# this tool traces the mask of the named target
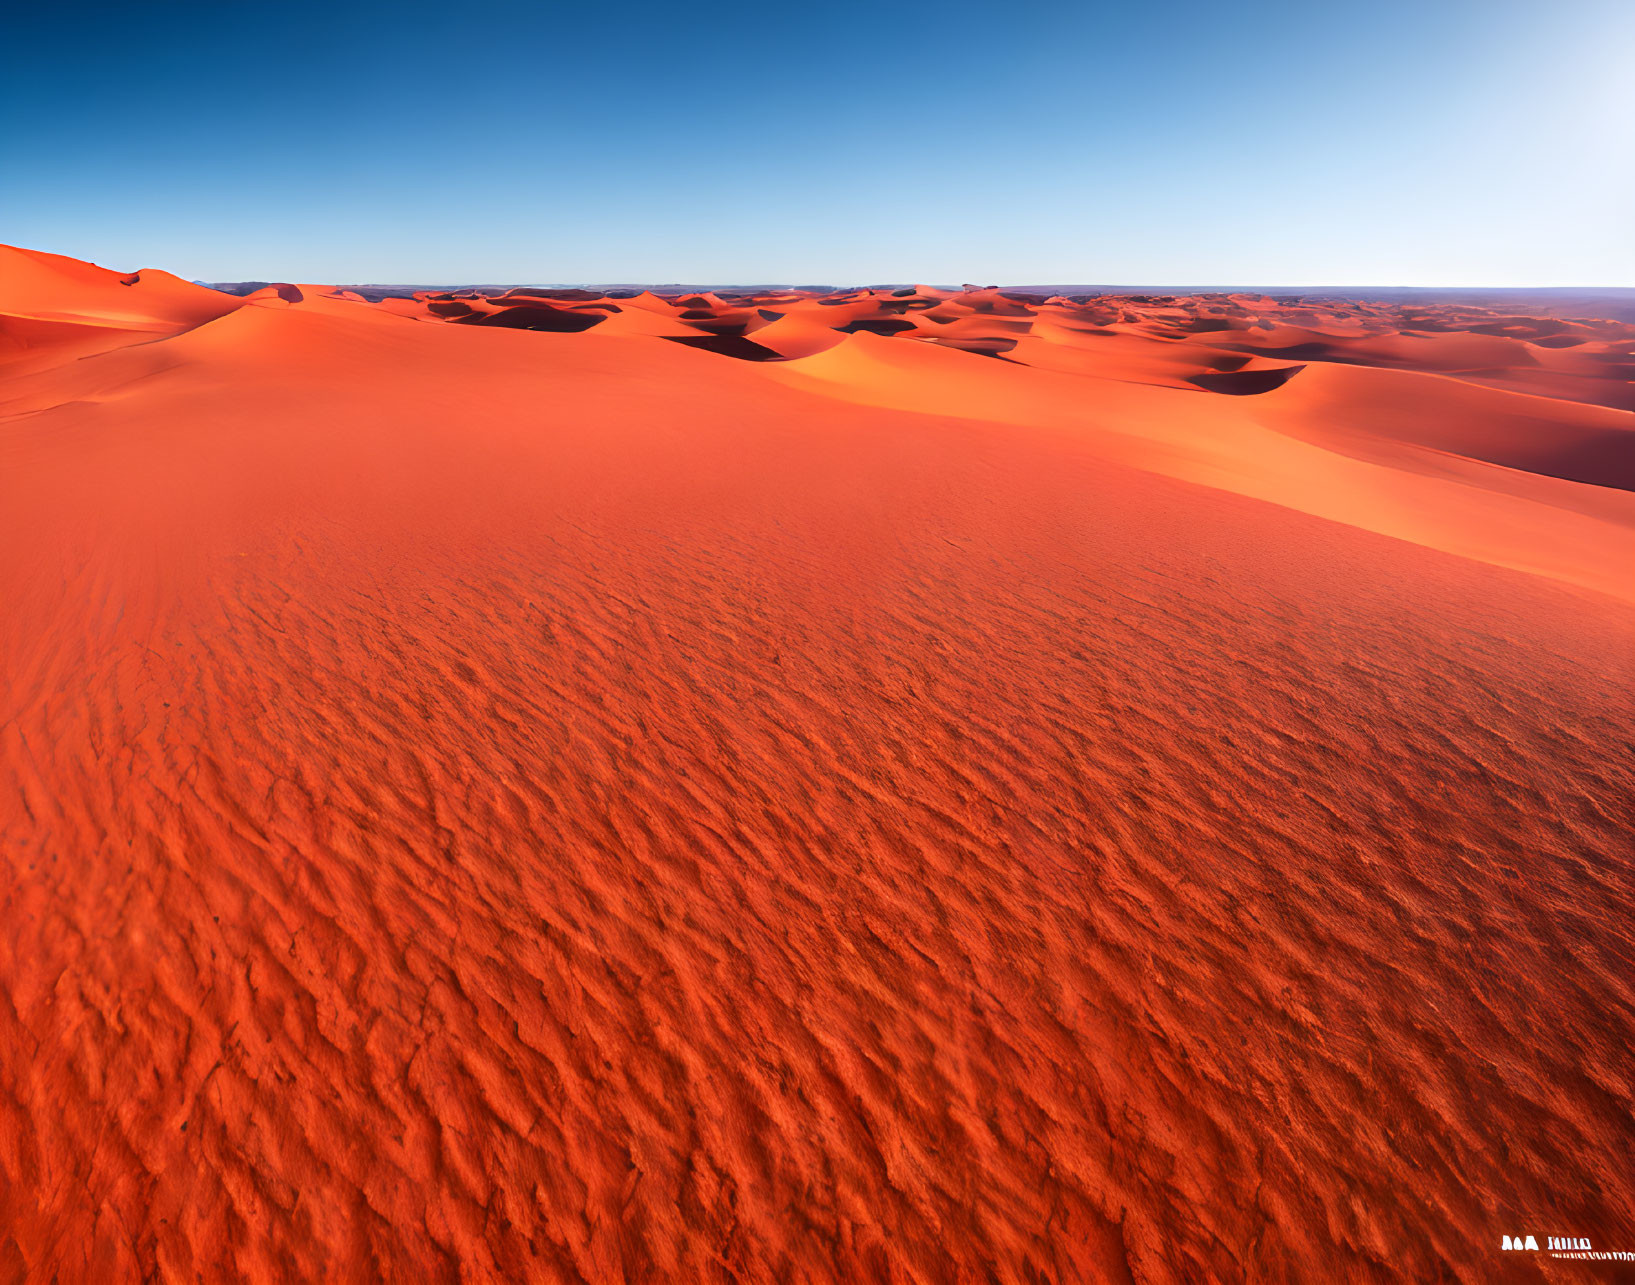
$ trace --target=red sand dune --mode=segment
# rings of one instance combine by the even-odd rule
[[[891,1282],[1586,1280],[1586,1265],[1498,1251],[1504,1233],[1572,1234],[1635,1250],[1632,657],[1635,629],[1627,326],[1242,297],[1020,300],[992,291],[599,299],[568,292],[366,301],[307,284],[243,298],[10,249],[0,264],[0,1280],[886,1281]]]

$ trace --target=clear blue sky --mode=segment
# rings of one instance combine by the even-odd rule
[[[164,267],[190,278],[343,281],[1072,282],[1206,284],[1635,285],[1635,4],[1628,0],[1180,0],[1170,3],[915,0],[584,2],[159,2],[18,6],[0,46],[0,239],[125,268]]]

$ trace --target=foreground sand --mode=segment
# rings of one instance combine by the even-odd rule
[[[1630,330],[1608,323],[1310,308],[1252,299],[1019,303],[990,292],[728,300],[358,300],[308,285],[238,299],[169,279],[0,249],[0,1280],[1183,1281],[1596,1280],[1585,1266],[1497,1252],[1502,1232],[1570,1234],[1635,1249],[1632,664]]]

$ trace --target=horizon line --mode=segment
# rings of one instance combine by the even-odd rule
[[[1502,285],[1480,284],[1367,284],[1343,283],[1288,284],[1102,283],[988,283],[911,280],[840,283],[763,280],[668,281],[600,280],[531,281],[513,280],[440,282],[388,281],[329,281],[268,277],[231,280],[191,278],[192,283],[211,287],[253,284],[324,284],[337,288],[392,288],[430,290],[478,290],[499,288],[661,290],[750,290],[833,291],[925,288],[954,291],[979,290],[1072,293],[1096,292],[1107,293],[1156,292],[1176,294],[1257,292],[1262,293],[1290,293],[1384,291],[1411,292],[1581,292],[1618,294],[1635,293],[1635,285],[1592,284]]]

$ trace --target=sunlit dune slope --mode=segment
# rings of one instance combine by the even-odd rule
[[[156,289],[153,314],[137,315],[116,275],[42,257],[29,291],[2,292],[9,317],[140,330],[145,342],[42,358],[0,385],[0,1279],[892,1282],[1584,1280],[1582,1265],[1496,1252],[1503,1233],[1549,1227],[1635,1248],[1631,795],[1631,506],[1618,449],[1631,417],[1600,400],[1544,398],[1473,377],[1228,349],[1277,305],[1255,299],[1019,301],[990,290],[759,298],[420,297],[375,305],[303,284],[247,299]],[[1271,392],[1213,391],[1193,377],[1297,367]],[[1306,308],[1290,326],[1347,328]]]
[[[0,374],[7,378],[83,356],[177,332],[222,315],[240,306],[241,300],[179,279],[163,271],[117,273],[78,260],[0,245]]]

